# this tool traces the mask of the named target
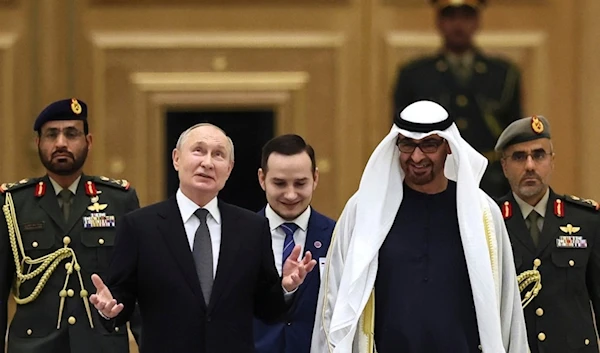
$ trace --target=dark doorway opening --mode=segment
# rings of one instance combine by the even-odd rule
[[[178,176],[172,165],[172,151],[181,133],[190,127],[198,123],[208,122],[217,126],[224,130],[233,141],[234,145],[235,164],[231,175],[224,188],[219,194],[219,198],[224,201],[253,211],[259,211],[266,203],[264,193],[258,182],[257,173],[260,163],[261,150],[263,145],[274,136],[274,112],[270,110],[244,110],[228,111],[206,110],[168,110],[166,114],[166,127],[165,125],[167,147],[164,155],[167,167],[165,172],[167,181],[166,190],[169,197],[176,193],[179,183]]]

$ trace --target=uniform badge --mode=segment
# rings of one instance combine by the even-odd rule
[[[511,216],[512,218],[512,205],[509,201],[505,201],[502,206],[502,214],[504,219],[509,219]]]
[[[537,134],[541,134],[544,130],[544,125],[542,121],[536,116],[532,116],[531,121],[531,126],[533,131]]]
[[[568,224],[565,226],[561,226],[559,227],[562,232],[568,234],[568,235],[558,237],[556,240],[556,244],[557,248],[587,248],[587,240],[581,236],[572,235],[580,231],[581,227],[573,226],[572,224]]]
[[[46,191],[46,184],[42,181],[41,181],[36,185],[35,192],[35,196],[39,198],[40,197],[44,196]]]
[[[556,199],[554,203],[554,213],[557,217],[562,218],[564,217],[564,204],[561,199]]]
[[[93,213],[88,216],[83,216],[83,224],[84,228],[115,228],[115,219],[114,215],[107,215],[104,213]]]
[[[322,247],[322,243],[321,242],[317,240],[317,241],[314,242],[314,247],[318,249]]]
[[[107,208],[108,204],[100,204],[99,201],[99,197],[100,191],[97,190],[95,184],[91,181],[87,181],[85,187],[86,193],[89,197],[90,195],[91,205],[86,208],[89,210],[97,213],[101,211],[102,211]],[[85,222],[84,220],[84,224],[85,226]]]
[[[81,114],[82,110],[82,108],[80,104],[77,100],[73,98],[71,101],[71,109],[73,112],[74,113],[78,115]]]

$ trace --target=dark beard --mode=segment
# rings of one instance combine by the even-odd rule
[[[69,152],[73,162],[57,163],[52,162],[52,156],[50,159],[46,159],[42,154],[38,146],[38,154],[42,163],[47,170],[57,175],[64,176],[68,176],[74,174],[82,168],[84,164],[87,157],[88,150],[87,145],[77,156]],[[54,153],[61,152],[68,152],[63,150],[61,150]]]

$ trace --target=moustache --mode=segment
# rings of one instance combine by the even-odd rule
[[[54,152],[51,157],[53,158],[60,155],[64,155],[68,156],[73,159],[74,159],[74,155],[70,152],[66,150],[58,150]]]
[[[522,181],[526,179],[531,179],[533,178],[539,181],[541,181],[541,177],[535,173],[529,173],[522,177],[521,180]]]

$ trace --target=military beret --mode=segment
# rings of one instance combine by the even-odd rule
[[[472,8],[476,10],[485,6],[486,0],[431,0],[431,4],[437,8],[437,9],[442,10],[448,7],[456,7],[467,6]]]
[[[85,122],[87,118],[87,105],[82,101],[73,98],[71,99],[65,99],[54,102],[49,105],[40,113],[36,119],[33,127],[34,131],[39,131],[46,122],[60,120],[82,120]]]
[[[550,131],[550,125],[545,117],[538,115],[517,120],[510,124],[501,134],[495,147],[495,151],[500,152],[511,145],[542,138],[551,138]]]

